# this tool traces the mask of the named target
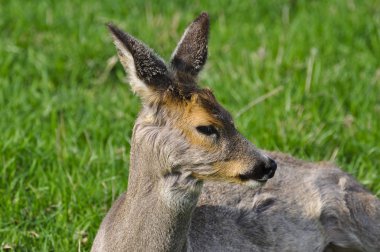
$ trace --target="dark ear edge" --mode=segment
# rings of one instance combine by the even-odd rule
[[[167,89],[172,83],[169,72],[163,60],[158,56],[148,47],[146,45],[127,33],[124,32],[112,23],[108,23],[107,26],[112,35],[116,47],[118,51],[119,58],[123,66],[130,76],[130,80],[136,77],[151,88],[162,90]]]
[[[202,12],[188,27],[184,33],[174,52],[170,63],[172,68],[177,71],[190,76],[193,78],[196,78],[198,74],[202,69],[207,60],[208,52],[209,22],[209,16],[206,12]]]

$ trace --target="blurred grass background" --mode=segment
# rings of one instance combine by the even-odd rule
[[[104,24],[111,21],[148,44],[168,60],[186,26],[202,11],[208,11],[212,18],[209,61],[200,79],[201,85],[211,87],[222,104],[235,115],[237,125],[241,132],[261,148],[282,151],[307,160],[330,160],[338,164],[378,196],[380,191],[380,2],[376,0],[358,1],[351,0],[315,1],[302,0],[276,1],[150,1],[42,1],[0,1],[0,240],[2,249],[21,251],[88,251],[102,218],[118,195],[127,188],[129,145],[132,126],[139,108],[139,100],[129,91],[121,65],[113,65],[115,50]]]

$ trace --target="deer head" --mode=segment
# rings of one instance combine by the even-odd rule
[[[209,16],[203,13],[189,25],[177,46],[168,65],[150,49],[140,41],[111,24],[108,25],[114,40],[118,53],[119,58],[129,77],[129,82],[133,90],[141,99],[143,106],[136,123],[134,130],[134,144],[137,148],[131,150],[132,155],[145,155],[151,162],[160,165],[145,165],[145,171],[155,177],[161,177],[171,173],[184,174],[190,178],[198,181],[215,180],[246,184],[252,186],[260,185],[273,176],[276,169],[276,163],[257,149],[237,131],[231,116],[217,101],[212,92],[197,85],[197,76],[205,64],[208,52],[207,48],[209,28]],[[130,169],[134,169],[132,164]]]

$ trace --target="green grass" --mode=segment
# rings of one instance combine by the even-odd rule
[[[274,90],[278,92],[250,108],[235,119],[241,132],[261,148],[283,151],[307,160],[332,160],[353,175],[376,195],[380,196],[380,7],[378,0],[360,1],[222,1],[209,3],[181,1],[153,1],[149,3],[138,1],[13,1],[1,1],[0,18],[0,241],[2,248],[12,247],[16,251],[62,251],[89,250],[100,222],[113,201],[127,186],[130,135],[134,120],[139,108],[139,102],[124,83],[124,73],[119,63],[108,72],[106,61],[116,53],[104,24],[110,20],[144,41],[168,59],[187,24],[203,10],[210,12],[212,20],[209,61],[200,79],[201,85],[211,87],[222,104],[236,116],[250,103]]]

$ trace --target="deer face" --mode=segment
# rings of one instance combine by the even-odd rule
[[[157,176],[164,176],[169,173],[183,173],[199,180],[215,180],[246,184],[252,186],[259,185],[275,175],[276,163],[257,149],[236,130],[232,117],[217,101],[210,90],[200,88],[196,83],[197,76],[207,59],[207,46],[209,26],[209,16],[203,12],[199,17],[190,24],[176,48],[168,67],[164,62],[142,43],[128,34],[123,32],[113,25],[109,25],[118,53],[121,62],[128,74],[132,89],[142,100],[143,108],[136,122],[134,133],[134,137],[137,144],[144,145],[159,163],[160,169],[151,172],[157,172]]]

